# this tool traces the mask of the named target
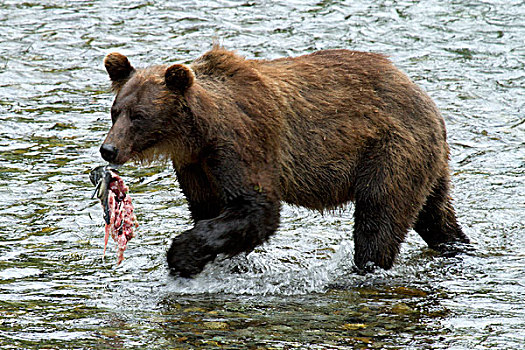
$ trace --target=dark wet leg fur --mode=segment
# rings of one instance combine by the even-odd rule
[[[406,236],[409,226],[408,222],[402,223],[386,202],[382,202],[370,196],[359,196],[356,200],[354,235],[354,243],[355,247],[354,262],[357,268],[356,272],[361,273],[371,272],[377,267],[387,269],[391,268],[400,249],[401,244]]]
[[[451,203],[451,199],[449,196],[449,178],[446,176],[439,179],[433,187],[431,194],[427,197],[426,202],[419,214],[413,229],[423,238],[429,247],[446,255],[452,255],[462,250],[462,246],[469,243],[469,239],[463,232],[457,222],[456,215]]]
[[[355,184],[354,241],[355,250],[354,255],[354,262],[358,273],[372,272],[376,267],[390,269],[393,265],[401,246],[423,202],[422,183],[415,180],[411,183],[402,180],[402,173],[392,173],[383,165],[392,163],[395,156],[395,147],[389,148],[388,138],[384,142],[378,143],[379,151],[372,147],[369,154],[365,154],[359,167]],[[411,194],[399,197],[399,193]]]
[[[218,254],[225,254],[229,256],[233,256],[242,252],[249,252],[267,240],[277,229],[279,222],[279,213],[280,207],[279,203],[266,200],[264,195],[259,194],[255,195],[244,195],[230,202],[228,206],[218,217],[198,221],[193,228],[175,237],[167,254],[168,264],[172,274],[184,277],[190,277],[201,272],[205,265],[215,259]]]

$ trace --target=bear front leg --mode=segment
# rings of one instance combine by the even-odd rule
[[[178,182],[187,200],[189,209],[193,220],[197,222],[204,219],[210,219],[218,216],[221,210],[222,204],[216,189],[212,183],[211,184],[204,170],[199,163],[187,165],[178,169],[177,169],[175,165]]]
[[[244,252],[249,252],[268,239],[270,235],[274,233],[278,227],[280,206],[279,202],[272,202],[266,199],[264,194],[252,193],[238,197],[230,202],[222,213],[215,218],[196,222],[195,227],[174,238],[167,255],[169,268],[173,274],[188,277],[200,273],[207,263],[213,261],[217,255],[222,253],[231,256]]]

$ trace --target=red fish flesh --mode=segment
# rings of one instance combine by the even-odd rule
[[[100,199],[104,210],[105,227],[104,256],[107,246],[108,240],[110,235],[117,244],[117,266],[124,260],[124,252],[127,246],[127,242],[135,236],[134,229],[138,226],[131,198],[128,192],[128,188],[121,177],[117,174],[115,170],[107,167],[102,166],[94,169],[90,175],[90,179],[97,187],[94,194]]]

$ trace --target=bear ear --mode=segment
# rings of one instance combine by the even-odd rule
[[[193,85],[195,78],[194,73],[191,68],[186,65],[180,64],[174,64],[166,69],[165,77],[165,81],[166,85],[170,90],[180,92],[184,92]]]
[[[129,61],[127,57],[119,53],[114,52],[107,55],[104,60],[104,64],[107,71],[113,83],[118,85],[118,84],[122,83],[128,79],[134,70]]]

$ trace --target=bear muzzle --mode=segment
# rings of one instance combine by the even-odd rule
[[[119,152],[118,148],[117,148],[111,144],[108,144],[104,143],[100,148],[100,152],[103,159],[110,163],[115,163],[116,160]]]

